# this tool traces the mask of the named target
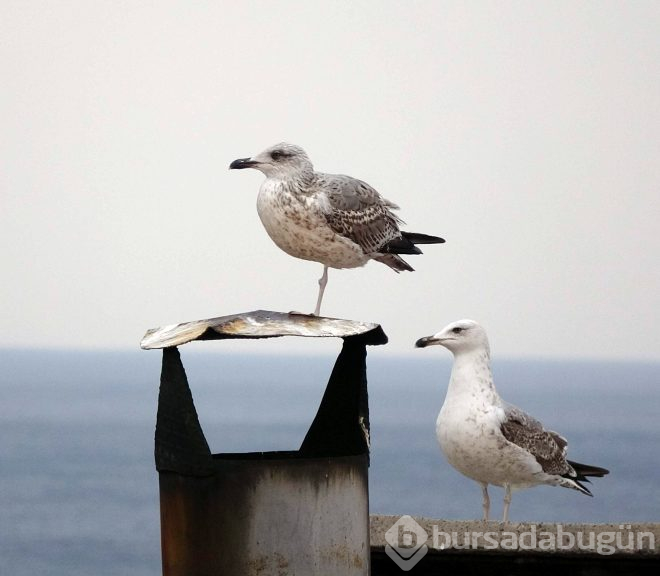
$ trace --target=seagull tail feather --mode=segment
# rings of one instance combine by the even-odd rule
[[[602,477],[609,473],[607,469],[591,465],[578,463],[568,460],[566,461],[573,469],[561,477],[569,482],[569,487],[573,488],[589,496],[593,496],[589,489],[581,483],[584,482],[590,483],[589,477]]]
[[[391,268],[398,273],[402,271],[414,271],[414,269],[402,258],[396,254],[388,253],[386,254],[378,254],[374,259],[385,264]]]

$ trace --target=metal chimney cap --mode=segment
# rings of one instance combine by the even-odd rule
[[[159,349],[177,346],[196,340],[206,340],[240,338],[265,338],[287,336],[320,337],[338,337],[342,338],[363,335],[367,337],[367,344],[377,345],[387,343],[387,337],[379,324],[353,320],[319,317],[302,314],[258,310],[214,318],[181,323],[148,330],[140,343],[141,349]]]

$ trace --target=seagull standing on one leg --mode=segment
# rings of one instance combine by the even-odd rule
[[[543,484],[572,488],[590,496],[591,492],[580,482],[589,482],[588,477],[601,477],[608,473],[607,469],[566,460],[568,441],[557,433],[544,428],[540,422],[518,408],[503,401],[496,392],[490,366],[490,348],[485,330],[473,320],[462,320],[449,325],[435,335],[419,339],[416,343],[417,348],[441,344],[454,354],[454,362],[446,397],[437,420],[436,431],[439,443],[449,463],[461,473],[479,483],[482,489],[484,520],[488,520],[490,503],[487,489],[489,484],[505,488],[503,522],[507,522],[512,490],[521,489]]]
[[[314,315],[318,316],[328,276],[328,268],[356,268],[364,265],[370,260],[377,260],[389,266],[397,272],[414,270],[399,254],[422,254],[416,244],[443,243],[443,238],[401,231],[398,225],[403,223],[392,211],[398,209],[397,205],[385,199],[373,188],[364,182],[348,176],[314,172],[313,166],[303,149],[296,145],[280,143],[251,158],[239,159],[230,163],[230,169],[256,168],[266,176],[259,193],[257,203],[258,214],[267,232],[276,245],[288,254],[298,258],[320,262],[324,267],[322,276],[319,280],[319,291]]]

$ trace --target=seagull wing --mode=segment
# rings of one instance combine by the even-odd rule
[[[361,247],[365,254],[377,254],[390,242],[402,236],[398,226],[404,222],[391,211],[398,209],[397,205],[385,199],[373,188],[364,182],[348,176],[317,173],[313,192],[318,196],[320,206],[330,227],[337,233],[350,239]]]
[[[553,431],[545,430],[541,422],[531,416],[515,406],[504,403],[505,418],[501,425],[501,432],[508,441],[522,448],[533,455],[547,474],[556,474],[561,475],[575,473],[565,458],[568,444],[565,438]]]

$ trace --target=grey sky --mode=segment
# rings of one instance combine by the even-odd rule
[[[398,275],[374,261],[361,270],[331,271],[323,311],[326,315],[380,321],[392,341],[385,351],[412,351],[414,340],[462,317],[473,317],[486,327],[497,355],[641,358],[660,359],[660,42],[660,2],[249,2],[40,2],[21,0],[0,6],[1,134],[0,172],[2,259],[0,346],[133,347],[148,327],[260,308],[312,310],[322,265],[293,259],[274,247],[257,218],[254,200],[263,176],[255,171],[229,172],[228,163],[284,140],[304,146],[317,170],[347,174],[365,180],[398,205],[409,230],[444,236],[448,244],[426,247],[424,256],[408,259],[417,272]],[[279,345],[288,350],[319,350],[319,346],[290,341]]]

